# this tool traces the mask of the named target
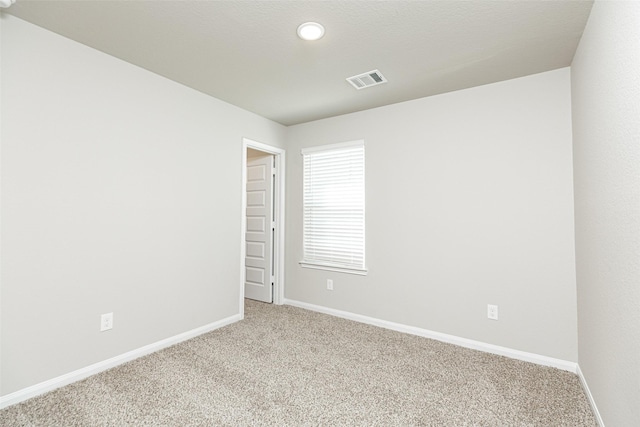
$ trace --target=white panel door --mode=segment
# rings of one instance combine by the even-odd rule
[[[274,158],[271,154],[264,157],[247,159],[247,187],[246,230],[245,287],[245,297],[269,303],[273,301],[273,205],[273,166]]]

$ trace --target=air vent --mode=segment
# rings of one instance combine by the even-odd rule
[[[347,78],[346,80],[358,90],[377,85],[388,82],[378,70],[373,70],[365,73]]]

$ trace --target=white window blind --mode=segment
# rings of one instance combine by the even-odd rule
[[[314,268],[325,268],[361,274],[365,273],[365,187],[364,140],[324,146],[303,150],[303,258],[301,265]]]

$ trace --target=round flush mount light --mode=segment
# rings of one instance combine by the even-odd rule
[[[315,22],[307,22],[300,25],[297,30],[297,33],[300,38],[304,40],[311,41],[317,40],[323,37],[325,31],[324,27],[320,24]]]

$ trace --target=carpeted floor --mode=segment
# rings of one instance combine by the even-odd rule
[[[0,411],[0,426],[259,426],[264,425],[303,426],[597,426],[577,376],[566,372],[459,347],[287,306],[276,306],[247,301],[245,320],[223,328]]]

